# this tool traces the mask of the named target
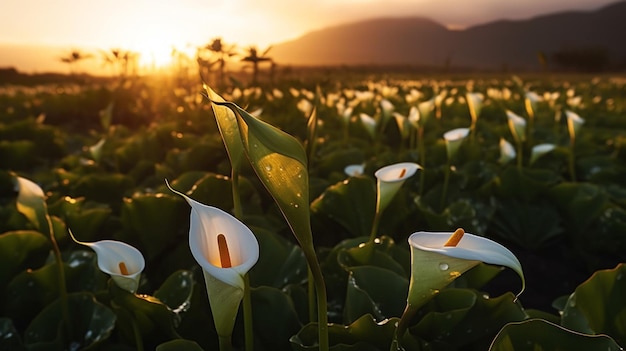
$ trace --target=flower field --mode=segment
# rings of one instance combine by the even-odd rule
[[[251,87],[238,84],[222,88],[179,77],[103,80],[75,83],[0,86],[0,350],[487,350],[622,349],[626,344],[626,175],[626,78],[603,76],[411,78],[329,75],[320,79],[296,79]]]

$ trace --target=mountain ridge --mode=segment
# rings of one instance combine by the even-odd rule
[[[302,66],[327,65],[398,65],[439,66],[448,65],[488,69],[498,69],[505,67],[524,69],[540,69],[538,53],[550,56],[563,49],[605,48],[612,61],[626,62],[626,46],[622,45],[621,33],[626,33],[626,1],[619,1],[592,11],[566,11],[546,14],[522,20],[498,20],[469,27],[462,30],[452,30],[429,18],[419,16],[403,17],[382,17],[342,24],[316,30],[295,39],[274,45],[270,54],[278,64]]]

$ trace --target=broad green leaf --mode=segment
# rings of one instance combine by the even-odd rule
[[[551,197],[564,213],[565,224],[567,229],[574,232],[574,234],[580,234],[589,229],[589,225],[599,216],[608,204],[609,200],[608,194],[599,186],[588,183],[561,183],[551,189],[549,193]]]
[[[347,231],[355,237],[362,236],[368,236],[371,230],[376,204],[376,189],[375,184],[370,177],[352,177],[330,187],[319,197],[312,202],[311,209],[313,216],[319,217],[323,217],[328,220],[337,222]]]
[[[616,341],[605,335],[587,335],[572,331],[553,323],[540,319],[533,319],[525,321],[509,323],[501,330],[493,341],[489,351],[539,351],[562,350],[599,350],[618,351],[623,349],[615,342]]]
[[[587,281],[578,286],[565,305],[562,316],[561,325],[567,328],[586,334],[606,334],[612,337],[619,345],[626,345],[626,299],[626,264],[622,263],[613,269],[596,271]]]
[[[195,281],[194,280],[191,271],[180,270],[174,273],[162,284],[158,290],[154,292],[154,296],[176,313],[180,313],[186,311],[189,307]]]
[[[145,349],[154,349],[158,345],[168,340],[180,338],[174,327],[176,319],[176,314],[172,311],[163,303],[154,297],[147,295],[138,295],[132,294],[116,285],[111,279],[109,282],[109,293],[111,297],[113,308],[118,318],[117,329],[130,343],[134,344],[135,336],[133,332],[134,328],[138,328],[144,343]]]
[[[355,321],[365,314],[370,314],[378,320],[401,316],[405,306],[409,282],[407,278],[391,271],[386,269],[373,266],[361,266],[357,267],[352,267],[349,276],[344,311],[345,319],[347,323],[351,323]]]
[[[68,295],[68,300],[72,334],[70,341],[65,336],[65,330],[63,326],[64,320],[58,317],[62,315],[62,307],[59,299],[54,302],[41,311],[32,321],[26,330],[24,336],[24,344],[31,350],[60,350],[88,348],[107,339],[115,327],[116,317],[112,310],[97,301],[92,294],[80,292]]]
[[[548,189],[554,185],[560,180],[557,174],[547,170],[526,168],[520,169],[516,167],[509,167],[501,175],[495,190],[496,194],[503,197],[513,197],[525,200],[530,200],[538,196],[544,195]]]
[[[223,141],[233,168],[235,169],[239,169],[244,153],[242,142],[239,132],[238,122],[234,112],[230,108],[214,103],[215,102],[224,102],[226,101],[208,86],[204,84],[204,89],[206,90],[208,97],[211,101],[211,106]]]
[[[304,149],[298,140],[277,128],[258,119],[236,105],[227,103],[226,105],[236,112],[239,130],[245,151],[256,174],[275,200],[289,224],[292,231],[302,247],[308,249],[312,249],[312,235],[310,227],[308,176],[306,155]]]
[[[21,339],[20,334],[15,327],[12,320],[8,318],[0,317],[0,349],[5,350],[13,350],[18,351],[25,350]]]
[[[289,284],[300,284],[307,278],[307,267],[305,258],[301,248],[297,245],[272,231],[259,228],[252,228],[253,231],[259,243],[259,258],[257,262],[250,271],[250,282],[251,286],[255,287],[263,285],[270,286],[277,288],[282,288]]]
[[[457,349],[469,348],[470,345],[475,345],[474,349],[486,349],[490,342],[496,334],[506,323],[520,321],[528,317],[521,306],[515,302],[515,296],[510,292],[497,297],[491,298],[484,294],[474,290],[464,289],[444,289],[424,307],[424,315],[415,326],[410,328],[410,332],[425,340]]]
[[[4,286],[16,274],[26,269],[35,269],[43,265],[49,253],[51,246],[48,239],[40,233],[35,231],[13,231],[0,235],[0,286]]]
[[[338,324],[333,324],[329,325],[329,329],[330,349],[334,351],[367,351],[388,350],[391,344],[394,333],[399,319],[393,318],[378,322],[370,315],[367,313],[351,324],[346,326]],[[316,323],[311,323],[306,325],[295,335],[290,338],[292,349],[296,351],[314,350],[318,350],[317,339],[318,328]],[[403,345],[407,351],[413,351],[426,350],[424,343],[407,333],[403,341]]]
[[[256,341],[261,343],[266,350],[285,350],[290,349],[289,338],[295,334],[300,330],[301,325],[293,303],[290,297],[282,291],[278,289],[266,286],[251,289],[251,297],[253,309],[252,314]]]
[[[338,262],[343,266],[346,271],[351,271],[353,267],[365,265],[387,269],[401,276],[406,277],[410,274],[410,259],[408,249],[406,255],[402,255],[398,250],[395,250],[395,244],[391,238],[384,236],[379,238],[373,243],[366,242],[360,244],[356,247],[348,248],[339,252],[337,256]]]
[[[157,346],[155,350],[158,351],[204,351],[204,349],[199,346],[197,342],[189,340],[183,339],[175,339],[177,340],[172,340],[161,344]]]
[[[188,208],[184,201],[175,196],[166,194],[148,194],[144,195],[137,195],[125,200],[121,210],[121,221],[125,229],[125,237],[115,239],[136,245],[145,256],[148,262],[158,255],[168,250],[187,236]]]

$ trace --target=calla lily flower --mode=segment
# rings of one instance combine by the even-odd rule
[[[18,195],[16,205],[19,212],[23,214],[26,218],[40,230],[44,230],[43,226],[46,226],[47,222],[46,218],[47,214],[47,206],[45,200],[45,195],[40,186],[28,179],[18,176],[16,179],[16,190],[18,191]]]
[[[359,176],[363,174],[364,173],[365,165],[363,164],[355,164],[353,165],[349,165],[344,168],[344,171],[346,175],[351,176]]]
[[[70,230],[69,232],[70,236],[75,243],[86,246],[94,250],[97,256],[97,264],[99,269],[110,276],[119,287],[131,293],[135,293],[138,287],[141,274],[145,267],[145,259],[139,250],[128,244],[119,241],[111,240],[104,240],[90,243],[78,241]]]
[[[468,128],[457,128],[444,133],[444,138],[446,142],[446,148],[449,161],[455,156],[463,140],[469,135],[470,129]]]
[[[359,113],[359,117],[363,125],[372,138],[375,138],[376,128],[376,120],[370,116],[364,113]]]
[[[408,240],[410,245],[412,270],[409,288],[408,303],[412,308],[418,308],[426,302],[441,289],[446,286],[466,271],[482,262],[489,264],[504,266],[513,269],[520,277],[522,281],[522,287],[517,296],[522,293],[525,287],[525,281],[523,271],[520,263],[513,253],[503,246],[487,238],[467,233],[458,228],[454,233],[446,232],[417,232],[411,235]]]
[[[435,109],[435,98],[432,98],[432,99],[424,101],[418,104],[418,108],[421,119],[423,124],[427,122],[430,117]]]
[[[379,213],[384,210],[401,187],[408,178],[414,175],[417,170],[422,168],[419,164],[408,162],[403,162],[383,167],[376,171],[375,175],[377,179],[377,208],[376,212]]]
[[[479,93],[473,93],[469,92],[465,95],[472,120],[472,123],[476,123],[482,109],[483,103],[483,95]]]
[[[408,122],[414,127],[417,128],[419,127],[420,119],[420,112],[418,108],[414,106],[412,106],[409,111],[409,113],[407,117]]]
[[[528,91],[526,92],[525,93],[525,108],[528,114],[531,119],[534,118],[535,113],[536,109],[537,103],[541,101],[542,99],[538,94],[532,91]]]
[[[509,162],[514,159],[515,159],[516,155],[516,152],[512,144],[507,141],[506,139],[502,138],[501,138],[499,143],[500,151],[500,157],[497,161],[501,164],[505,164]]]
[[[549,144],[547,143],[545,144],[539,144],[533,147],[531,152],[531,156],[529,161],[529,165],[535,162],[538,158],[547,153],[555,149],[557,147],[553,144]]]
[[[239,306],[243,297],[244,285],[244,276],[253,266],[259,258],[259,244],[251,230],[244,224],[228,213],[215,207],[205,205],[194,200],[182,193],[171,188],[168,183],[170,190],[184,198],[191,205],[189,243],[191,253],[203,270],[208,295],[217,332],[220,337],[231,337],[232,331]]]
[[[570,136],[571,140],[575,139],[576,135],[580,128],[584,123],[585,122],[583,118],[582,118],[577,114],[571,111],[567,110],[565,112],[567,120],[568,129]]]
[[[518,144],[525,140],[526,130],[526,120],[522,117],[516,114],[509,110],[506,111],[508,122],[508,124],[512,134]]]

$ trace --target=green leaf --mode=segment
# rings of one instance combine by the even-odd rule
[[[154,297],[147,295],[136,295],[118,287],[111,279],[109,282],[109,293],[113,303],[112,305],[118,317],[117,327],[120,332],[130,343],[134,343],[135,337],[133,332],[134,328],[138,328],[144,343],[145,349],[153,349],[158,345],[168,340],[180,338],[174,328],[176,321],[176,314],[172,311],[163,303]]]
[[[496,194],[503,197],[512,197],[524,200],[530,200],[545,193],[548,189],[559,181],[559,177],[554,173],[550,171],[539,169],[532,169],[526,168],[520,169],[516,167],[508,167],[502,174],[495,190]]]
[[[185,238],[187,234],[185,225],[180,223],[188,223],[188,208],[184,201],[176,196],[165,194],[148,194],[144,195],[137,195],[130,199],[126,199],[123,205],[121,213],[121,221],[126,231],[127,238],[119,238],[120,241],[132,243],[139,241],[138,247],[149,261]]]
[[[253,309],[252,315],[255,334],[255,339],[261,343],[266,350],[286,350],[290,348],[289,342],[289,338],[299,331],[301,326],[294,305],[289,296],[280,290],[272,287],[263,286],[251,289],[251,297]]]
[[[175,339],[177,340],[172,340],[161,344],[157,346],[155,350],[158,351],[204,351],[204,349],[202,348],[194,341],[183,339]]]
[[[378,320],[382,320],[388,318],[401,316],[406,304],[406,299],[409,283],[408,279],[389,270],[382,268],[371,266],[360,266],[358,267],[352,267],[349,277],[348,282],[344,312],[346,322],[350,323],[355,321],[364,314],[371,314]]]
[[[564,219],[568,230],[572,231],[576,234],[580,234],[587,230],[592,223],[602,212],[609,203],[609,198],[607,193],[599,186],[587,183],[562,183],[550,189],[550,196],[564,213]]]
[[[346,180],[329,187],[326,191],[311,204],[311,213],[316,217],[322,217],[327,220],[337,222],[348,232],[354,237],[367,236],[370,234],[376,206],[376,185],[370,177],[351,177]]]
[[[214,103],[215,102],[224,102],[226,101],[209,87],[209,86],[203,85],[211,102],[211,106],[223,141],[233,168],[238,170],[244,154],[242,142],[239,131],[238,122],[234,112],[230,108]]]
[[[68,295],[68,300],[72,332],[73,334],[70,340],[66,340],[63,324],[61,305],[60,299],[47,306],[30,324],[24,333],[24,344],[31,350],[60,350],[88,348],[107,339],[116,325],[116,316],[108,307],[96,301],[93,295],[89,293],[75,293]]]
[[[195,281],[191,272],[192,271],[180,270],[169,276],[166,281],[162,284],[158,290],[154,292],[154,296],[176,313],[185,312],[189,307]]]
[[[32,269],[40,267],[45,261],[51,248],[49,241],[45,236],[38,232],[34,231],[13,231],[0,235],[0,286],[5,286],[14,275],[28,268]]]
[[[578,333],[541,319],[534,319],[525,321],[510,323],[503,328],[501,330],[493,341],[489,351],[538,351],[561,350],[602,350],[617,351],[622,349],[615,341],[608,336],[604,335],[587,335]]]
[[[250,271],[250,282],[251,286],[259,286],[263,285],[270,286],[277,288],[282,288],[290,284],[300,284],[307,278],[307,267],[305,258],[301,248],[285,238],[272,231],[259,228],[252,228],[255,235],[259,243],[259,258],[257,262]]]
[[[567,328],[586,334],[606,334],[612,337],[619,345],[626,345],[626,302],[624,298],[626,294],[626,264],[622,263],[613,269],[596,271],[587,281],[578,286],[565,305],[562,316],[561,325]]]
[[[398,322],[398,318],[392,318],[378,323],[371,315],[367,314],[362,316],[351,324],[347,326],[336,324],[332,324],[328,327],[330,343],[330,349],[334,351],[370,351],[385,350],[389,349]],[[319,346],[317,345],[318,335],[317,323],[309,323],[302,328],[297,334],[290,338],[292,349],[296,351],[313,350],[318,350]],[[422,342],[411,336],[407,336],[403,341],[403,345],[407,351],[414,351],[423,350]]]
[[[233,103],[224,103],[236,113],[239,130],[245,151],[256,174],[275,200],[289,224],[291,229],[301,246],[306,249],[312,249],[312,235],[310,225],[309,196],[307,162],[305,151],[300,142],[290,135],[256,118]]]
[[[0,349],[5,350],[9,350],[20,351],[25,349],[24,347],[19,333],[15,327],[11,319],[2,317],[0,320]]]

